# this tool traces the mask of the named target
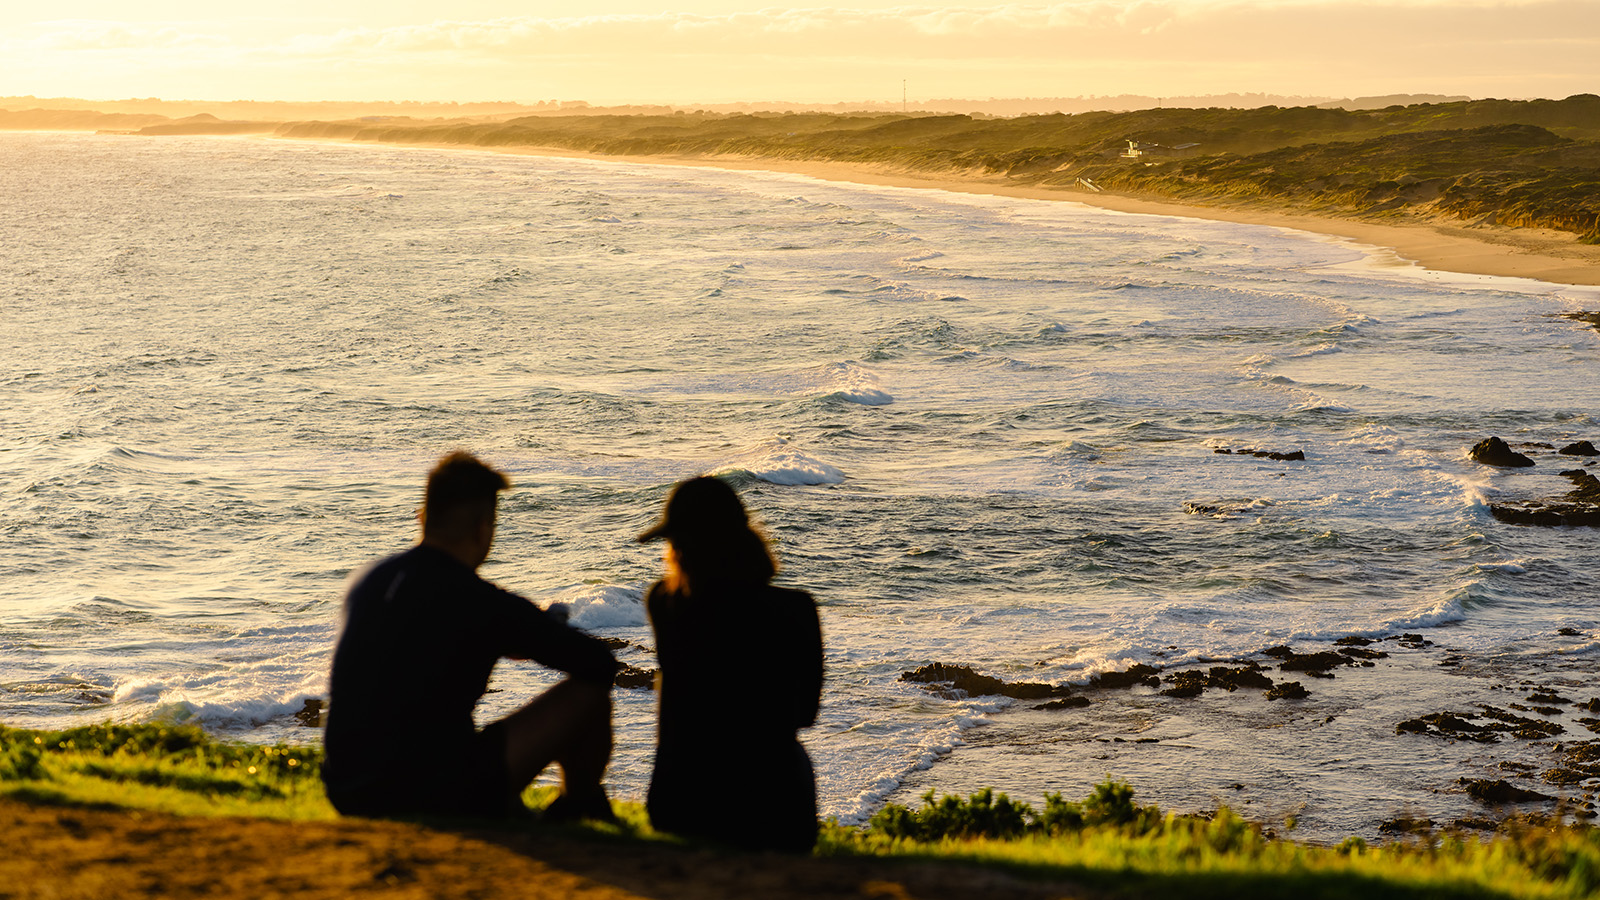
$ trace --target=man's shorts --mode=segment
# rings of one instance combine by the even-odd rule
[[[505,756],[506,732],[498,721],[475,733],[469,741],[454,751],[442,751],[419,742],[413,762],[402,771],[387,773],[353,788],[328,785],[328,797],[340,814],[376,818],[406,818],[416,816],[467,817],[502,817],[521,804],[511,792]]]

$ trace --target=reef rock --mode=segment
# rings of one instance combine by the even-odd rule
[[[1470,779],[1463,778],[1457,782],[1466,786],[1468,794],[1481,802],[1493,804],[1516,802],[1549,801],[1557,799],[1551,796],[1517,787],[1504,780]]]
[[[899,681],[946,686],[963,691],[969,695],[996,695],[1019,699],[1041,699],[1071,696],[1072,690],[1069,686],[1027,682],[1008,683],[993,677],[980,674],[968,666],[932,663],[909,672],[902,672]]]
[[[1270,700],[1283,699],[1303,699],[1310,696],[1310,692],[1305,689],[1299,682],[1280,682],[1271,687],[1266,693],[1266,699]]]
[[[616,687],[630,689],[653,689],[655,684],[656,671],[652,669],[642,669],[624,663],[623,668],[615,674],[614,683]]]
[[[1160,682],[1157,668],[1141,664],[1134,664],[1124,672],[1111,672],[1103,673],[1091,679],[1091,685],[1102,688],[1127,688],[1139,685],[1159,688]]]
[[[1513,468],[1530,467],[1536,464],[1526,456],[1511,450],[1505,442],[1496,436],[1491,436],[1478,443],[1470,450],[1469,455],[1473,460],[1490,466]]]
[[[1584,440],[1573,443],[1559,449],[1559,454],[1574,456],[1600,456],[1600,453],[1590,441]]]
[[[1492,504],[1490,510],[1497,520],[1511,524],[1553,527],[1566,526],[1581,526],[1600,527],[1600,478],[1583,469],[1573,469],[1559,473],[1574,483],[1575,488],[1556,502],[1533,501],[1518,505]]]

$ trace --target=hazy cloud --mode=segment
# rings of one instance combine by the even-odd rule
[[[386,28],[353,28],[273,37],[225,23],[142,25],[72,22],[51,23],[26,40],[0,41],[18,71],[69,71],[97,53],[114,54],[129,70],[175,78],[185,69],[218,84],[231,74],[258,94],[274,92],[269,81],[302,64],[376,96],[434,98],[443,90],[471,92],[454,99],[508,95],[535,98],[568,91],[604,100],[853,99],[881,91],[888,80],[913,79],[921,96],[1065,96],[1124,93],[1169,94],[1252,91],[1331,95],[1423,91],[1509,96],[1568,93],[1600,87],[1600,3],[1595,0],[1151,0],[1080,0],[1047,4],[780,9],[713,15],[673,13],[556,18],[523,17],[422,23]],[[497,91],[472,90],[472,79],[497,85]],[[324,84],[335,96],[354,87]]]

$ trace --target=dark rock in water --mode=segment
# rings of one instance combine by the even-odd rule
[[[304,700],[303,708],[293,714],[293,718],[301,725],[307,727],[321,727],[324,723],[325,711],[327,707],[327,702],[319,698],[308,698]]]
[[[1495,804],[1517,802],[1550,801],[1557,798],[1534,791],[1519,788],[1502,779],[1493,781],[1485,779],[1463,779],[1457,782],[1466,786],[1468,794],[1481,802]]]
[[[1481,707],[1483,716],[1495,720],[1498,724],[1487,726],[1492,729],[1509,733],[1513,736],[1525,740],[1537,740],[1565,733],[1565,728],[1557,723],[1524,717],[1485,705]]]
[[[1576,705],[1575,701],[1561,696],[1548,689],[1541,689],[1531,692],[1527,700],[1531,703],[1555,704]]]
[[[1565,495],[1566,500],[1579,503],[1600,503],[1600,478],[1585,470],[1579,469],[1563,471],[1559,474],[1571,480],[1575,486],[1574,490]]]
[[[650,669],[641,669],[625,663],[623,667],[614,677],[614,685],[621,688],[632,689],[653,689],[655,685],[656,670]]]
[[[965,692],[969,695],[997,695],[1020,699],[1040,699],[1071,696],[1071,687],[1029,682],[1008,683],[994,677],[983,675],[966,666],[933,663],[901,674],[900,681],[930,684],[943,684]]]
[[[1321,651],[1316,653],[1304,654],[1294,653],[1283,660],[1279,667],[1283,671],[1326,672],[1333,668],[1350,664],[1350,660],[1342,654],[1329,651]]]
[[[1586,783],[1594,779],[1600,778],[1600,739],[1579,742],[1563,743],[1557,746],[1562,754],[1560,767],[1544,772],[1542,778],[1547,783],[1560,786],[1572,786]]]
[[[1515,507],[1495,504],[1490,507],[1492,515],[1498,520],[1508,524],[1547,527],[1600,527],[1600,509],[1565,505],[1542,507]]]
[[[1366,660],[1381,659],[1388,658],[1389,654],[1383,651],[1371,650],[1355,647],[1346,647],[1336,651],[1340,655],[1351,659]]]
[[[1207,674],[1193,670],[1175,673],[1167,679],[1175,686],[1160,692],[1164,695],[1181,698],[1191,698],[1201,694],[1207,685]]]
[[[1272,686],[1266,693],[1266,699],[1270,700],[1285,699],[1303,699],[1310,696],[1310,692],[1305,689],[1299,682],[1281,682]]]
[[[1600,697],[1594,697],[1585,703],[1577,704],[1579,708],[1594,713],[1600,713]]]
[[[1573,443],[1559,449],[1558,453],[1565,455],[1576,456],[1600,456],[1600,453],[1590,441],[1585,440]]]
[[[1103,688],[1127,688],[1139,685],[1159,688],[1160,682],[1157,669],[1143,664],[1134,664],[1124,672],[1108,672],[1091,678],[1091,686]]]
[[[1497,742],[1501,733],[1525,740],[1540,740],[1564,733],[1566,729],[1558,723],[1524,717],[1486,705],[1481,707],[1482,713],[1456,713],[1444,712],[1431,714],[1400,722],[1395,729],[1397,734],[1420,734],[1486,743]],[[1467,720],[1481,717],[1495,720],[1489,724],[1479,724]]]
[[[1600,331],[1600,312],[1582,311],[1554,314],[1558,317],[1590,325]]]
[[[1081,708],[1090,705],[1090,701],[1087,697],[1077,696],[1070,696],[1036,705],[1031,709],[1040,710],[1056,710]]]
[[[1264,458],[1276,461],[1304,461],[1306,458],[1303,450],[1285,452],[1248,449],[1237,449],[1220,448],[1214,450],[1214,454],[1226,454]]]
[[[1365,647],[1377,642],[1373,639],[1352,635],[1338,639],[1334,642],[1336,646],[1346,646]]]
[[[1406,815],[1398,818],[1386,821],[1379,825],[1379,831],[1386,834],[1422,834],[1429,833],[1434,829],[1434,824],[1431,820],[1424,818],[1413,818]]]
[[[1483,464],[1500,467],[1530,467],[1536,464],[1526,456],[1511,450],[1505,442],[1496,436],[1492,436],[1480,442],[1472,448],[1469,454],[1472,459]]]
[[[1574,489],[1563,496],[1563,502],[1545,503],[1536,501],[1517,506],[1497,504],[1491,506],[1491,512],[1498,520],[1512,524],[1554,527],[1600,526],[1600,478],[1585,470],[1575,469],[1559,473],[1574,483]]]
[[[1563,627],[1557,630],[1558,635],[1570,637],[1578,637],[1583,635],[1582,631],[1576,628],[1570,627]]]
[[[1493,743],[1499,740],[1494,728],[1469,722],[1461,715],[1445,712],[1422,716],[1401,722],[1396,727],[1396,734],[1419,734],[1470,740],[1482,743]]]
[[[1270,690],[1274,685],[1272,679],[1263,673],[1259,665],[1252,663],[1245,666],[1232,668],[1220,666],[1210,668],[1207,680],[1208,686],[1219,687],[1231,692],[1241,687],[1249,687]]]

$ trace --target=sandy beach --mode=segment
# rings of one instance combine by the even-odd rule
[[[440,143],[436,148],[484,150],[514,154],[610,160],[797,174],[833,181],[1070,202],[1127,213],[1173,216],[1286,228],[1349,240],[1357,244],[1394,251],[1393,264],[1467,275],[1524,278],[1564,285],[1600,285],[1600,245],[1581,244],[1576,235],[1555,230],[1478,225],[1444,219],[1383,220],[1303,214],[1263,207],[1183,204],[1163,199],[1091,191],[1084,188],[1058,188],[1020,185],[999,177],[914,172],[869,165],[737,156],[601,155],[557,148],[517,147],[482,148]]]

